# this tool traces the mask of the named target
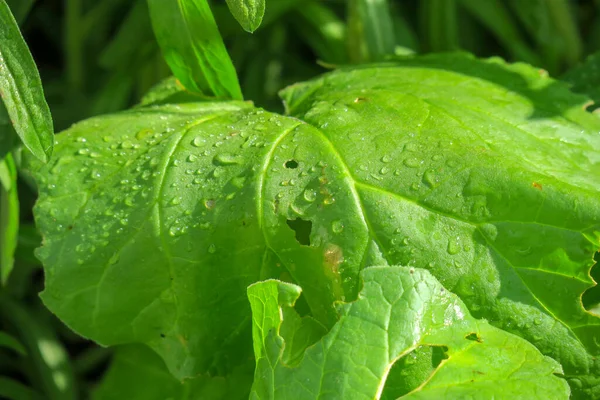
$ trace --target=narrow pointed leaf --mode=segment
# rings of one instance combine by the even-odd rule
[[[53,128],[51,114],[45,99],[38,70],[8,6],[4,0],[0,0],[0,97],[5,106],[13,126],[25,146],[39,159],[46,162],[52,153],[53,143]]]
[[[352,62],[365,62],[381,60],[386,56],[394,53],[395,41],[395,33],[393,27],[389,4],[388,0],[350,0],[348,3],[348,16],[347,45],[350,58]]]
[[[17,173],[15,164],[12,155],[8,154],[5,158],[0,160],[0,285],[5,285],[14,267],[14,257],[17,246],[19,227],[19,201],[17,189]]]
[[[225,47],[209,6],[206,0],[175,0],[171,1],[157,0],[148,0],[153,29],[165,58],[173,73],[189,91],[219,98],[241,99],[242,95],[235,69]]]
[[[265,11],[265,0],[227,0],[227,4],[232,14],[244,29],[249,32],[254,32],[261,24]]]
[[[8,348],[16,352],[21,355],[25,356],[27,353],[26,349],[23,346],[17,339],[5,332],[0,331],[0,347]]]

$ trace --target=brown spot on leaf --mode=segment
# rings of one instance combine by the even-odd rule
[[[540,184],[537,182],[533,182],[532,185],[532,187],[537,188],[535,189],[541,190],[543,189],[541,184]]]

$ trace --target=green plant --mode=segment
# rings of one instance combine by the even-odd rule
[[[303,83],[295,83],[280,92],[286,112],[271,112],[243,100],[239,80],[207,1],[148,1],[151,24],[174,76],[159,83],[131,110],[86,119],[57,135],[52,156],[23,142],[33,151],[6,157],[5,180],[16,184],[16,169],[35,178],[39,196],[34,212],[44,243],[36,252],[45,269],[44,305],[74,331],[104,346],[117,346],[114,360],[94,398],[132,398],[296,399],[329,397],[336,398],[600,398],[599,294],[591,274],[600,241],[600,119],[588,109],[588,97],[573,93],[566,83],[550,78],[547,72],[523,63],[508,64],[497,57],[483,60],[462,52],[417,55],[395,46],[407,31],[385,1],[349,0],[348,25],[340,35],[338,15],[316,2],[308,9],[332,25],[306,33],[306,40],[320,43],[314,48],[337,63],[354,62]],[[569,45],[555,44],[534,52],[509,22],[510,18],[525,18],[531,10],[520,8],[512,15],[499,1],[480,6],[466,0],[458,2],[425,1],[419,11],[429,48],[449,51],[458,46],[458,3],[498,35],[509,35],[509,50],[532,62],[544,58],[552,71],[577,61],[582,47],[570,21],[558,16],[566,3],[538,4],[535,17],[556,22]],[[263,17],[264,1],[228,1],[228,6],[246,30],[255,30]],[[594,56],[586,64],[565,74],[573,89],[596,97],[588,82],[598,66]],[[44,102],[42,97],[29,102],[7,101],[8,114]],[[1,213],[12,217],[6,249],[15,249],[14,213]],[[14,202],[13,185],[5,185],[1,199]],[[37,128],[33,137],[51,137],[52,130]],[[0,336],[12,349],[20,349],[11,336]],[[331,50],[345,40],[348,51]],[[546,47],[543,34],[533,37]],[[61,366],[71,378],[70,366]]]

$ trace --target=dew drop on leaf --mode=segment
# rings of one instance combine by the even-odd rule
[[[457,254],[460,250],[460,246],[458,242],[458,238],[454,239],[450,239],[448,242],[447,252],[451,255],[453,255]]]
[[[222,166],[238,164],[240,162],[234,155],[227,153],[220,153],[216,155],[215,154],[214,160],[213,160],[216,165],[222,165]]]
[[[304,199],[309,202],[313,202],[315,201],[317,196],[316,191],[315,191],[311,189],[306,189],[303,194]]]
[[[338,220],[332,222],[332,231],[335,233],[340,233],[343,231],[344,227],[342,221]]]

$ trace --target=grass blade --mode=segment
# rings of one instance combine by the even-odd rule
[[[511,15],[503,2],[499,0],[490,0],[483,2],[475,0],[460,0],[460,4],[464,8],[493,33],[493,34],[504,46],[516,60],[524,61],[534,65],[540,65],[539,58],[526,42],[518,28],[513,16]]]
[[[348,23],[347,44],[351,61],[356,62],[363,62],[374,61],[383,59],[386,55],[393,54],[395,46],[395,34],[391,17],[389,4],[387,0],[350,0],[348,4]]]
[[[148,0],[153,28],[159,44],[167,62],[174,74],[184,86],[189,91],[219,98],[241,99],[242,95],[235,69],[225,47],[209,6],[206,0],[175,0],[171,1],[157,0]]]
[[[27,352],[25,348],[17,339],[5,332],[0,331],[0,347],[6,348],[10,349],[19,354],[23,356],[27,356]]]
[[[421,23],[423,30],[422,34],[426,50],[433,51],[440,51],[457,50],[459,47],[457,18],[457,9],[455,0],[425,0],[420,3]]]
[[[7,4],[4,0],[0,0],[0,95],[3,101],[14,128],[26,147],[38,158],[46,163],[53,152],[53,128],[51,114],[45,99],[38,70]]]
[[[25,20],[36,0],[8,0],[8,4],[16,21],[17,21],[20,26],[24,20]]]
[[[337,64],[342,64],[347,62],[347,52],[344,45],[346,38],[346,27],[344,23],[333,11],[317,1],[311,1],[302,6],[297,9],[300,18],[293,20],[294,26],[299,33],[316,53],[320,59],[328,63]]]
[[[3,287],[6,283],[14,266],[14,257],[17,246],[19,226],[19,202],[17,188],[17,176],[16,167],[12,155],[8,154],[3,160],[0,160],[0,180],[2,184],[0,186],[0,282]]]
[[[227,4],[232,14],[242,27],[245,30],[249,32],[254,32],[261,24],[265,11],[265,0],[227,0]]]

